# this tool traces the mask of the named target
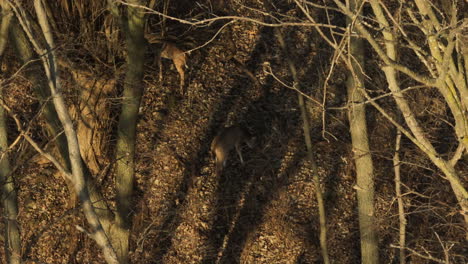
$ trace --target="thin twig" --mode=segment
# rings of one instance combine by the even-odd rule
[[[311,101],[322,107],[322,104],[318,101],[310,96],[301,91],[297,88],[297,84],[293,84],[292,86],[287,84],[278,77],[273,73],[271,67],[269,63],[264,63],[264,72],[268,75],[270,75],[283,86],[289,89],[293,90],[297,92]]]
[[[362,102],[356,102],[352,104],[355,105],[368,104],[376,101],[389,96],[393,96],[397,93],[403,93],[407,92],[411,90],[423,88],[431,88],[425,85],[418,85],[416,86],[412,86],[402,90],[398,92],[389,92],[382,95],[380,95],[376,97],[374,97]],[[347,105],[346,106],[338,107],[329,107],[325,109],[334,110],[345,110],[349,108],[351,106]]]
[[[419,257],[429,260],[434,261],[440,263],[446,264],[446,262],[444,260],[433,257],[430,255],[424,255],[418,252],[413,249],[406,247],[402,248],[404,249]],[[401,249],[401,248],[402,247],[391,244],[390,247],[394,248]]]
[[[203,44],[199,46],[184,52],[185,53],[189,54],[194,51],[202,48],[206,46],[210,43],[221,33],[224,28],[233,23],[237,21],[233,20],[231,21],[230,21],[225,24],[214,34],[212,38],[207,41]]]

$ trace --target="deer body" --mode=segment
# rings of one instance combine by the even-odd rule
[[[169,59],[172,60],[180,76],[180,88],[183,95],[183,88],[185,81],[185,72],[184,68],[186,67],[186,56],[185,52],[176,45],[175,42],[167,41],[163,40],[160,35],[156,34],[146,34],[145,37],[149,44],[162,44],[161,50],[157,53],[156,58],[159,68],[159,76],[161,82],[162,78],[161,58]]]
[[[184,69],[186,66],[186,54],[174,44],[169,42],[165,42],[161,50],[160,57],[172,60],[180,76],[180,87],[182,94],[183,94],[185,78],[185,73]],[[160,75],[162,74],[160,70]],[[158,63],[161,65],[159,61]]]
[[[216,175],[219,176],[226,164],[227,159],[230,151],[235,148],[238,155],[242,164],[244,163],[241,151],[241,146],[244,141],[251,149],[253,147],[253,143],[254,139],[247,130],[239,126],[232,126],[223,129],[213,140],[211,146],[211,152],[215,157],[216,171]]]

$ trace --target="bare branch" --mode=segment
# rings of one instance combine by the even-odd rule
[[[412,86],[397,92],[393,91],[374,97],[362,102],[357,102],[353,104],[355,105],[368,104],[375,101],[382,99],[389,96],[394,96],[397,94],[402,94],[412,90],[424,88],[430,88],[424,85],[418,85],[416,86]],[[346,106],[340,107],[329,107],[325,109],[336,110],[344,110],[349,108],[351,106],[347,105]]]
[[[310,96],[301,91],[296,87],[298,86],[295,82],[292,86],[287,84],[274,74],[269,63],[264,63],[263,67],[266,74],[271,76],[283,86],[289,89],[293,90],[297,92],[308,99],[309,100],[317,104],[321,107],[322,107],[322,104],[318,101]]]
[[[12,111],[3,101],[4,100],[0,100],[0,104],[9,114],[12,117],[16,124],[17,128],[20,133],[20,136],[15,140],[18,141],[22,137],[26,139],[31,146],[38,152],[47,159],[54,164],[54,165],[63,175],[67,180],[72,180],[73,178],[72,174],[62,166],[60,162],[54,157],[49,153],[42,149],[37,142],[36,142],[28,135],[28,131],[25,131],[22,126],[20,121],[16,115]]]
[[[341,27],[332,25],[320,23],[296,22],[269,23],[255,19],[247,17],[231,16],[223,16],[201,20],[195,21],[191,21],[171,16],[160,12],[145,6],[134,4],[119,0],[114,2],[129,6],[142,9],[146,11],[150,14],[153,14],[185,24],[193,26],[207,26],[211,24],[216,21],[223,20],[231,20],[251,22],[257,24],[264,26],[273,27],[301,26],[314,27],[321,27],[337,29]]]
[[[450,166],[455,166],[457,163],[461,158],[465,149],[465,147],[464,145],[460,143],[457,148],[449,162],[452,165]]]
[[[393,245],[391,243],[390,247],[400,249],[404,249],[419,257],[429,260],[434,261],[438,263],[441,263],[446,264],[446,262],[444,260],[433,257],[430,255],[424,255],[420,253],[413,249],[406,247],[403,248],[399,246]]]
[[[235,20],[231,21],[230,21],[225,24],[214,34],[212,38],[211,38],[203,44],[187,51],[184,52],[188,54],[189,54],[194,51],[202,48],[206,46],[210,43],[215,40],[215,39],[222,31],[225,28],[229,25],[235,22]]]
[[[415,80],[428,86],[432,86],[433,87],[437,85],[437,79],[429,78],[430,77],[420,75],[406,67],[402,65],[397,63],[389,57],[388,57],[386,53],[371,34],[364,26],[361,21],[357,19],[355,24],[357,29],[362,35],[369,43],[386,65],[395,69],[409,76]],[[338,6],[347,16],[351,18],[356,17],[344,4],[337,0],[333,0]]]

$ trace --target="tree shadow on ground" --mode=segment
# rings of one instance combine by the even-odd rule
[[[280,96],[271,96],[270,89],[273,82],[272,78],[267,78],[267,83],[263,85],[262,96],[248,104],[248,109],[241,119],[250,124],[254,133],[260,138],[255,147],[245,155],[246,165],[242,168],[234,171],[234,164],[238,164],[237,157],[232,155],[225,170],[218,181],[217,192],[218,201],[215,214],[216,218],[208,235],[210,240],[213,251],[208,252],[201,263],[239,263],[242,252],[250,234],[254,232],[262,222],[266,207],[273,199],[280,188],[288,184],[291,180],[289,175],[294,175],[297,169],[296,165],[302,158],[297,151],[283,172],[279,175],[279,170],[286,153],[286,148],[282,147],[289,145],[289,140],[301,136],[302,128],[297,112],[277,111],[278,108],[283,109],[291,105],[297,105],[295,93],[284,90],[285,98]],[[245,64],[255,64],[257,58],[265,55],[265,51],[271,48],[265,44],[270,43],[274,32],[269,28],[264,28],[261,34],[261,38],[252,54],[251,60]],[[265,150],[264,145],[267,141],[270,148],[275,150],[261,155],[255,154]],[[279,134],[286,136],[282,138],[275,138],[277,134],[273,134],[272,127],[280,128]],[[277,123],[286,123],[286,125],[279,125]],[[227,105],[224,101],[221,105]]]

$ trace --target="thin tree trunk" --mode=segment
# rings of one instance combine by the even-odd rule
[[[18,222],[17,220],[18,212],[17,195],[14,183],[14,179],[11,173],[10,168],[7,137],[6,118],[4,108],[0,105],[0,171],[1,197],[3,208],[3,216],[5,224],[4,230],[5,232],[5,239],[4,243],[5,249],[5,254],[7,258],[7,262],[10,264],[16,264],[21,263],[21,242]],[[0,87],[0,100],[3,100],[2,89]]]
[[[127,70],[125,78],[121,112],[119,119],[117,140],[116,155],[117,164],[116,169],[117,213],[116,216],[116,225],[112,235],[113,244],[121,263],[128,263],[129,236],[131,225],[131,216],[132,198],[135,169],[135,158],[136,128],[140,103],[143,91],[143,75],[144,57],[146,46],[146,42],[144,38],[144,12],[138,8],[127,6],[127,18],[116,17],[122,21],[122,26],[125,34],[127,47]],[[144,1],[135,0],[127,2],[133,4],[142,5]]]
[[[406,222],[404,206],[401,189],[401,173],[400,153],[400,149],[402,133],[398,129],[396,137],[395,150],[393,160],[395,180],[395,191],[397,198],[398,207],[399,223],[399,252],[400,264],[405,264],[406,262],[405,245],[406,247],[406,226],[407,222]]]
[[[320,185],[320,181],[316,161],[314,157],[311,140],[309,124],[304,98],[302,94],[298,93],[298,103],[301,110],[301,114],[303,122],[303,127],[304,135],[307,151],[307,158],[311,163],[313,176],[312,178],[315,186],[316,198],[319,211],[320,233],[320,237],[319,237],[322,254],[323,262],[326,264],[330,263],[327,245],[327,233],[326,218],[325,205],[323,199],[322,190]],[[279,28],[275,28],[275,34],[279,44],[282,49],[290,70],[292,76],[296,85],[299,85],[300,81],[297,75],[296,67],[290,56],[290,52],[285,42],[282,34]]]
[[[360,90],[364,88],[364,81],[362,69],[364,66],[364,48],[362,39],[355,38],[351,38],[349,46],[351,59],[350,64],[352,67],[348,76],[347,84],[348,100],[350,106],[348,114],[353,149],[353,153],[356,169],[357,186],[355,188],[357,192],[361,250],[361,259],[363,264],[372,264],[379,263],[378,240],[376,224],[376,219],[374,211],[374,172],[373,163],[369,146],[366,118],[366,108],[365,104],[359,104],[365,100],[365,98]],[[350,10],[357,10],[360,6],[362,0],[350,0]]]
[[[378,242],[376,226],[375,227],[376,219],[374,213],[374,185],[373,164],[369,149],[365,108],[365,104],[355,105],[353,104],[364,101],[354,81],[350,75],[350,79],[347,85],[350,104],[352,105],[349,111],[350,132],[352,137],[353,155],[355,160],[357,185],[355,188],[357,192],[361,247],[362,263],[366,264],[373,263],[378,263]]]
[[[6,259],[8,264],[17,264],[21,263],[21,240],[18,221],[17,222],[18,210],[17,195],[14,183],[14,179],[11,173],[9,160],[7,135],[8,135],[5,112],[4,108],[0,105],[0,181],[1,189],[0,196],[3,207],[3,216],[5,224],[4,228],[5,232],[5,239],[4,244]],[[0,58],[2,58],[7,42],[12,13],[8,5],[2,2],[2,21],[0,31]],[[3,100],[3,88],[0,86],[0,100]]]

